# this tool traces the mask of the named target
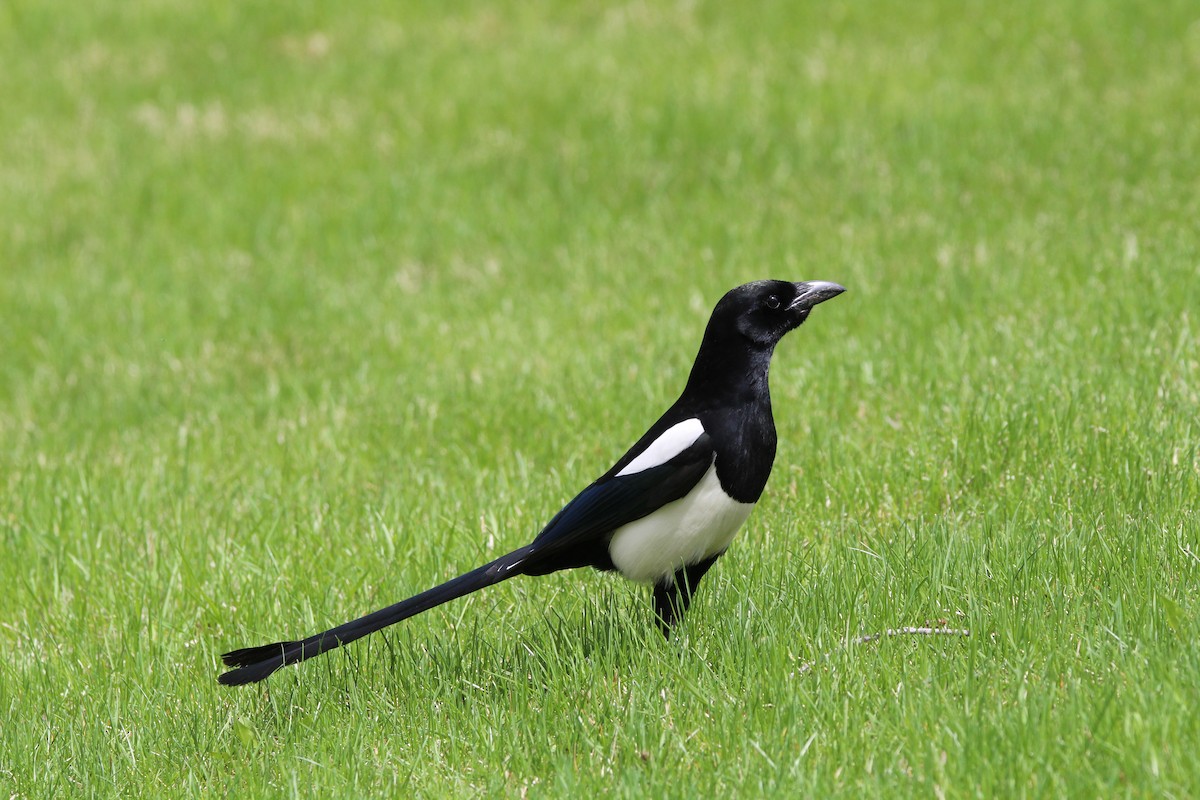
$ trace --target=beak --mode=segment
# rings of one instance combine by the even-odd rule
[[[846,291],[845,287],[835,283],[824,281],[796,282],[797,296],[789,306],[789,310],[810,310],[813,306],[830,299]]]

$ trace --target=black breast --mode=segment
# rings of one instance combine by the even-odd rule
[[[738,502],[752,503],[757,501],[764,489],[770,474],[775,456],[777,439],[769,401],[743,405],[732,409],[725,408],[706,411],[698,414],[705,429],[713,439],[717,453],[715,463],[718,477],[724,490]]]

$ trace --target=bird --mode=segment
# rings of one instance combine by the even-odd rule
[[[466,573],[395,604],[304,639],[279,642],[224,652],[222,662],[231,669],[217,678],[224,685],[242,685],[263,680],[282,667],[317,656],[447,602],[520,575],[537,576],[584,566],[617,573],[635,582],[651,585],[656,624],[666,638],[687,612],[701,580],[727,548],[764,491],[775,458],[777,441],[768,383],[769,366],[778,341],[805,322],[816,305],[844,293],[844,286],[826,281],[759,280],[731,289],[715,304],[682,394],[635,444],[604,473],[565,505],[530,543]]]

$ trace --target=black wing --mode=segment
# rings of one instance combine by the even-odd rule
[[[527,574],[539,575],[563,569],[586,566],[613,569],[607,546],[611,533],[622,526],[646,516],[689,493],[712,465],[715,455],[711,438],[703,432],[692,445],[665,463],[628,475],[607,474],[586,488],[555,515],[529,546],[529,552],[519,570]]]

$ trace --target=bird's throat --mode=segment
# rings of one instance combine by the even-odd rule
[[[761,403],[770,406],[769,367],[775,346],[752,346],[744,341],[731,342],[709,341],[707,336],[697,356],[683,394],[687,398],[707,398],[709,402],[734,404]]]

